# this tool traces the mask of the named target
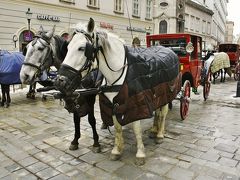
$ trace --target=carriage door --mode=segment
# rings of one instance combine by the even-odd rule
[[[24,49],[30,41],[32,41],[34,34],[31,30],[29,34],[29,31],[28,30],[24,30],[20,35],[19,40],[19,51],[22,52],[23,52]]]
[[[190,64],[190,68],[193,79],[193,85],[194,87],[198,87],[198,84],[200,80],[201,68],[202,64],[201,60],[201,56],[202,42],[200,37],[195,36],[191,36],[191,41],[194,47],[194,51],[191,54]]]

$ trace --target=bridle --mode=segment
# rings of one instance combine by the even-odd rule
[[[34,38],[31,43],[32,43],[32,47],[33,46],[37,43],[37,41],[41,43],[44,47],[45,48],[49,48],[49,50],[43,62],[40,63],[40,65],[36,65],[30,62],[23,62],[23,65],[29,66],[34,68],[37,69],[37,70],[34,75],[35,78],[41,76],[45,68],[44,69],[45,65],[49,62],[47,61],[50,57],[51,61],[50,66],[53,65],[53,61],[54,59],[52,47],[50,43],[50,39],[45,36],[42,34],[34,36]],[[43,43],[41,40],[41,39],[45,41],[48,44]]]
[[[70,66],[65,64],[62,64],[60,69],[59,70],[59,74],[63,75],[61,76],[69,77],[71,77],[67,79],[71,79],[71,83],[68,85],[72,87],[74,86],[77,87],[73,84],[76,84],[77,80],[79,83],[82,78],[82,72],[86,70],[87,70],[87,75],[90,71],[92,66],[96,58],[97,64],[97,69],[99,72],[99,60],[98,55],[99,51],[101,52],[105,60],[105,62],[107,66],[111,71],[116,72],[122,71],[121,74],[111,85],[114,85],[122,76],[127,65],[126,60],[127,62],[126,53],[126,49],[124,45],[125,51],[125,58],[123,67],[122,67],[118,70],[114,70],[114,69],[110,67],[108,63],[105,55],[103,49],[103,47],[99,45],[99,34],[97,31],[96,36],[96,41],[94,41],[94,33],[92,36],[87,33],[86,31],[82,30],[76,30],[73,35],[73,36],[78,33],[82,33],[85,37],[87,41],[86,43],[85,52],[84,51],[86,59],[87,58],[84,64],[79,71]]]

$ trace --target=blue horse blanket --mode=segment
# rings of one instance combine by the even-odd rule
[[[0,84],[5,84],[9,85],[14,84],[21,84],[20,75],[20,71],[25,58],[21,52],[11,52],[0,50]]]

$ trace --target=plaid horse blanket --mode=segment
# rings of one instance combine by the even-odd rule
[[[220,69],[229,68],[230,66],[230,60],[228,54],[224,52],[220,52],[218,53],[214,53],[214,57],[213,61],[211,65],[211,72],[214,73],[220,70]]]

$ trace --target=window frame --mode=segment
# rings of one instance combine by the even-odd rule
[[[124,7],[123,0],[114,0],[114,12],[116,13],[123,14],[124,12]]]
[[[98,10],[99,6],[99,0],[87,0],[87,6],[91,8],[97,8]]]
[[[140,4],[139,0],[133,0],[132,3],[132,16],[135,17],[140,18]],[[135,6],[136,4],[137,8],[136,10]],[[138,14],[135,13],[136,11],[137,13]]]
[[[144,19],[149,20],[153,19],[152,18],[152,14],[151,13],[152,7],[151,9],[152,5],[151,7],[152,0],[146,0],[146,18]]]

